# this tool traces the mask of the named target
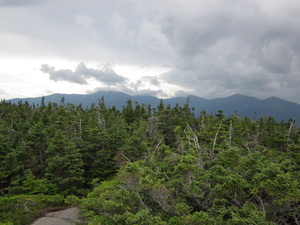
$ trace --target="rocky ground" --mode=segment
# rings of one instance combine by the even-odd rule
[[[79,209],[75,207],[71,208],[70,208],[63,210],[54,212],[46,213],[44,217],[40,218],[33,223],[31,224],[34,225],[73,225],[77,223],[85,223],[79,219],[78,215]]]

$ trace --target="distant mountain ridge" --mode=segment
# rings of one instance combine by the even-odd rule
[[[206,99],[195,96],[179,97],[166,99],[162,99],[166,107],[169,103],[172,106],[178,105],[183,106],[189,98],[189,105],[195,109],[194,112],[197,117],[203,109],[208,113],[215,113],[219,110],[223,110],[225,116],[237,113],[242,117],[246,116],[253,120],[253,119],[257,119],[261,116],[272,116],[278,121],[282,120],[287,121],[291,118],[296,120],[296,124],[300,125],[300,105],[296,103],[291,102],[274,97],[271,97],[260,101],[260,99],[239,94],[236,94],[228,97],[212,99]],[[142,104],[149,105],[149,103],[152,107],[156,107],[159,103],[161,99],[151,96],[131,96],[121,92],[105,91],[101,91],[91,94],[54,94],[44,97],[45,104],[51,103],[59,103],[64,96],[65,103],[80,104],[84,107],[90,107],[93,103],[97,104],[100,98],[104,97],[105,103],[108,108],[114,106],[118,109],[122,109],[128,99],[131,99],[133,103],[138,102],[141,106]],[[12,103],[18,103],[19,101],[26,102],[26,101],[30,104],[40,105],[43,97],[36,97],[34,98],[17,98],[9,100]]]

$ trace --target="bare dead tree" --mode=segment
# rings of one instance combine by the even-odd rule
[[[287,138],[289,141],[291,133],[293,125],[294,125],[295,119],[292,119],[290,123],[289,132],[288,130]]]
[[[210,152],[210,158],[212,159],[214,156],[215,148],[219,132],[221,128],[222,124],[221,122],[215,135],[215,136],[213,144],[212,149]]]

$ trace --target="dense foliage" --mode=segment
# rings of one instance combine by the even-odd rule
[[[300,224],[300,191],[299,187],[300,169],[300,130],[293,125],[294,121],[278,122],[272,117],[262,117],[255,121],[235,115],[226,118],[221,110],[214,114],[208,114],[202,110],[200,117],[195,117],[187,102],[184,106],[165,106],[162,100],[156,108],[128,101],[121,111],[106,107],[103,99],[89,108],[83,109],[81,105],[66,104],[63,98],[60,104],[52,103],[46,105],[42,102],[37,106],[24,103],[13,104],[3,101],[0,105],[0,186],[0,220],[6,223],[15,222],[13,217],[5,213],[18,210],[19,215],[28,215],[28,208],[18,203],[19,199],[37,199],[43,195],[50,204],[55,196],[70,196],[66,199],[74,199],[92,224]],[[38,206],[35,211],[45,206],[45,204],[31,203]],[[82,197],[87,195],[80,202],[76,196]],[[6,206],[8,200],[16,199]],[[13,207],[14,203],[22,207]]]

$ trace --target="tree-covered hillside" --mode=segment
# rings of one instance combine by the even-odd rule
[[[177,97],[164,99],[165,106],[166,105],[170,104],[171,107],[175,107],[177,103],[180,107],[183,107],[188,97],[190,107],[194,109],[194,112],[197,118],[204,109],[208,114],[212,113],[216,113],[219,109],[223,110],[224,115],[229,116],[237,112],[243,117],[246,116],[253,120],[255,120],[262,116],[273,116],[277,122],[283,120],[287,122],[290,118],[296,119],[296,125],[300,126],[300,105],[296,103],[273,97],[262,100],[260,99],[239,94],[235,94],[224,98],[206,99],[191,95],[187,97]],[[17,99],[12,99],[8,101],[16,104],[20,101],[27,102],[31,104],[39,105],[43,97],[46,105],[50,102],[59,104],[62,98],[64,98],[66,103],[71,103],[77,105],[82,104],[83,108],[90,107],[93,103],[98,102],[98,98],[105,97],[106,106],[114,107],[120,111],[128,99],[130,99],[134,102],[138,102],[147,105],[157,106],[161,102],[159,98],[151,96],[131,96],[121,92],[105,91],[100,91],[92,94],[53,94],[48,96],[31,98]]]
[[[220,109],[217,114],[207,114],[204,110],[196,118],[188,102],[183,106],[164,105],[162,100],[158,106],[142,105],[128,100],[121,111],[113,107],[107,108],[103,98],[88,108],[65,102],[62,97],[62,102],[45,104],[43,100],[38,106],[20,102],[16,104],[2,101],[0,105],[0,224],[27,224],[38,216],[38,211],[47,206],[60,206],[65,204],[63,199],[77,204],[91,224],[300,224],[300,191],[299,187],[300,169],[300,129],[294,126],[294,119],[287,122],[278,122],[272,117],[262,117],[252,122],[248,117],[240,118],[237,114],[225,117]],[[13,217],[17,213],[20,218]]]

